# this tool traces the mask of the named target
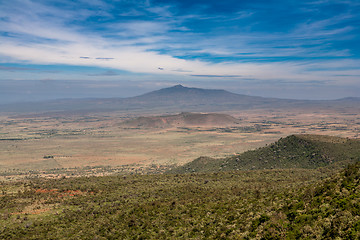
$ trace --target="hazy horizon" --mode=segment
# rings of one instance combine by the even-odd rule
[[[51,81],[50,83],[42,81],[14,81],[16,82],[7,86],[8,87],[1,86],[0,105],[5,104],[46,101],[50,100],[69,99],[104,98],[125,98],[137,96],[165,88],[181,85],[188,88],[195,88],[210,89],[225,90],[233,93],[254,96],[275,98],[284,99],[307,100],[335,100],[354,96],[350,96],[335,98],[321,98],[321,96],[317,98],[306,98],[296,97],[296,93],[287,93],[288,95],[275,96],[273,92],[269,94],[261,94],[261,91],[251,93],[236,89],[225,85],[223,88],[214,86],[203,87],[199,84],[188,85],[183,83],[165,83],[162,86],[145,84],[143,87],[128,85],[124,86],[124,84],[114,81],[101,82],[95,81],[88,82],[84,81]]]
[[[178,84],[190,87],[220,89],[246,95],[278,98],[322,100],[350,97],[360,97],[360,28],[360,3],[356,1],[328,0],[321,1],[249,0],[236,1],[232,0],[219,1],[155,0],[132,1],[104,0],[76,1],[15,0],[0,2],[0,66],[0,103],[69,98],[129,97]]]

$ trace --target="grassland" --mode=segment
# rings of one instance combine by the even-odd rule
[[[303,133],[328,135],[355,138],[359,137],[360,127],[360,114],[355,110],[349,109],[333,110],[295,110],[291,112],[278,110],[250,110],[239,112],[224,112],[241,120],[237,125],[224,127],[214,126],[186,126],[167,128],[155,128],[123,127],[122,122],[138,116],[149,116],[155,114],[143,113],[129,115],[125,112],[97,113],[62,115],[58,113],[53,114],[0,116],[0,178],[11,180],[22,178],[31,170],[36,172],[31,175],[55,177],[79,175],[104,175],[113,173],[138,172],[161,172],[164,167],[185,164],[200,156],[220,158],[264,146],[289,135]]]

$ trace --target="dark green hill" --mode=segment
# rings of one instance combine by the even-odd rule
[[[286,199],[286,204],[275,212],[268,215],[262,215],[258,220],[253,222],[253,226],[257,227],[255,231],[249,234],[250,238],[262,237],[262,239],[284,239],[278,237],[282,235],[288,239],[360,239],[360,178],[360,162],[352,164],[335,176],[325,181],[321,181],[303,189],[295,195]]]
[[[220,159],[215,159],[207,157],[202,157],[198,158],[193,161],[182,166],[171,170],[170,172],[175,173],[206,172],[223,171],[240,170],[263,169],[303,168],[310,169],[321,167],[343,165],[360,159],[360,140],[354,139],[347,139],[338,137],[317,135],[291,135],[276,142],[268,146],[242,153],[242,154]]]

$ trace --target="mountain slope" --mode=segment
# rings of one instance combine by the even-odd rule
[[[189,111],[199,112],[203,111],[205,112],[218,111],[230,109],[250,109],[256,107],[258,108],[268,106],[273,103],[277,103],[294,102],[291,100],[287,100],[267,98],[257,97],[250,96],[232,93],[224,90],[193,88],[185,87],[181,85],[177,85],[172,87],[162,89],[138,96],[130,98],[124,99],[124,103],[130,106],[138,108],[149,108],[156,109],[160,108],[172,112],[176,111],[179,112],[191,112]]]
[[[185,87],[181,85],[176,85],[176,86],[165,88],[139,96],[128,99],[134,100],[152,102],[160,102],[169,101],[180,104],[182,103],[186,104],[191,103],[191,104],[198,103],[221,102],[223,103],[236,101],[241,100],[263,100],[267,98],[259,97],[253,97],[245,95],[237,94],[233,93],[223,90],[209,89],[193,88]]]
[[[131,127],[154,128],[159,128],[174,127],[174,126],[178,127],[193,126],[233,126],[239,123],[239,120],[231,116],[226,114],[212,113],[186,113],[184,112],[179,114],[173,115],[156,116],[146,117],[140,117],[133,119],[128,120],[120,124],[125,127]]]
[[[234,108],[239,109],[248,109],[257,106],[268,106],[272,102],[287,102],[287,100],[274,99],[258,97],[254,97],[232,93],[224,90],[218,90],[194,88],[190,88],[179,85],[161,89],[138,96],[126,98],[113,98],[91,99],[65,99],[48,101],[23,103],[19,103],[0,105],[0,112],[35,112],[60,111],[75,112],[79,110],[86,111],[114,111],[118,110],[133,111],[146,111],[159,110],[165,112],[187,112],[194,111],[198,112],[217,111]]]
[[[175,173],[198,172],[230,171],[231,170],[269,169],[296,168],[307,168],[309,169],[357,161],[360,160],[360,140],[354,139],[347,139],[336,137],[316,135],[291,135],[276,142],[268,146],[254,150],[245,152],[242,154],[220,159],[215,159],[207,157],[200,157],[191,162],[169,171]]]
[[[126,98],[99,98],[77,99],[63,99],[57,100],[36,102],[18,103],[0,105],[0,112],[21,112],[25,113],[34,112],[65,112],[73,114],[77,114],[87,112],[110,111],[143,112],[152,112],[154,111],[172,113],[181,112],[210,112],[230,110],[263,109],[306,108],[331,108],[358,107],[360,104],[360,98],[351,98],[327,101],[294,100],[286,99],[268,98],[258,97],[232,93],[224,90],[217,90],[185,87],[181,85],[177,85],[172,87],[162,89],[147,93],[139,96]]]
[[[252,222],[252,226],[249,235],[249,239],[279,239],[279,235],[284,237],[280,239],[358,239],[360,238],[360,197],[360,162],[349,165],[346,169],[326,180],[300,190],[291,195],[283,196],[286,200],[286,204],[270,214],[263,214]]]

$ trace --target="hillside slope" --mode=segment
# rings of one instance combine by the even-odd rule
[[[265,147],[245,152],[242,154],[220,159],[215,159],[207,157],[200,157],[191,162],[177,168],[170,170],[170,172],[175,173],[204,172],[239,170],[264,169],[299,168],[306,168],[311,169],[320,167],[331,166],[352,162],[360,160],[360,140],[354,139],[348,139],[337,137],[317,135],[291,135]]]
[[[253,222],[254,231],[249,234],[249,238],[278,239],[280,235],[287,239],[360,239],[360,162],[357,163],[350,165],[344,170],[335,176],[303,189],[292,196],[286,196],[286,204],[270,215],[264,214],[258,218],[258,220]]]
[[[47,179],[36,178],[29,181],[6,183],[0,182],[0,239],[360,239],[360,163],[356,163],[325,181],[320,179],[330,176],[321,170],[308,169],[239,171],[196,174],[167,174]]]
[[[127,120],[120,125],[127,127],[133,127],[156,128],[176,127],[193,126],[222,126],[220,127],[229,126],[233,126],[239,123],[239,120],[231,116],[226,114],[210,113],[190,113],[184,112],[179,114],[173,115],[156,116],[146,117],[140,117],[133,119]]]

